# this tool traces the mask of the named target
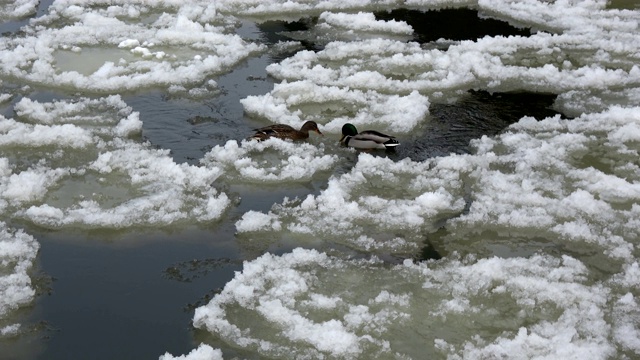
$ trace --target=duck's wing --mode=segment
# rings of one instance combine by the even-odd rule
[[[346,136],[343,141],[346,146],[358,149],[366,150],[375,149],[386,149],[386,146],[382,143],[376,141],[372,139],[368,136],[364,136],[359,134],[354,136]]]
[[[361,132],[354,136],[354,138],[357,138],[362,141],[366,140],[375,142],[383,145],[386,147],[391,147],[398,146],[399,142],[395,138],[394,136],[389,135],[373,130],[366,130]]]
[[[263,134],[267,136],[276,136],[293,132],[297,131],[295,129],[288,125],[282,124],[274,124],[276,125],[272,125],[260,128],[254,129],[254,131],[258,134]]]
[[[377,137],[390,139],[396,137],[386,134],[385,134],[375,130],[364,130],[366,131],[359,132],[358,135],[362,135],[375,136]]]

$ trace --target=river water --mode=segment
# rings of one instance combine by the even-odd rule
[[[633,2],[501,1],[409,1],[404,8],[391,2],[226,1],[213,2],[49,1],[2,5],[0,61],[0,261],[0,359],[169,359],[185,355],[187,359],[276,358],[415,359],[434,358],[634,358],[640,355],[639,265],[640,211],[640,83],[638,25],[640,13]],[[360,152],[339,146],[340,128],[346,122],[395,134],[402,144],[393,152]],[[260,143],[242,141],[257,127],[279,122],[298,127],[306,120],[315,120],[324,134],[300,143],[271,140]]]

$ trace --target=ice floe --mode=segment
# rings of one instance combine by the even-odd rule
[[[487,164],[471,172],[472,183],[471,188],[473,201],[467,214],[451,221],[451,226],[479,232],[483,229],[504,230],[535,229],[538,235],[554,239],[566,245],[576,242],[574,246],[582,248],[594,246],[609,257],[624,259],[626,263],[637,257],[635,242],[639,235],[636,218],[640,209],[637,204],[640,189],[637,183],[638,165],[631,160],[638,152],[631,132],[626,142],[615,139],[621,128],[635,127],[640,121],[637,108],[622,108],[613,107],[607,112],[587,115],[571,120],[552,118],[541,121],[525,118],[497,138],[484,137],[472,143],[478,150],[478,159],[491,159]]]
[[[11,19],[22,18],[31,15],[35,13],[39,2],[38,0],[18,0],[4,3],[0,6],[0,19]]]
[[[40,103],[24,98],[14,106],[19,120],[1,118],[0,147],[16,149],[14,157],[3,159],[3,185],[0,197],[5,203],[4,207],[14,215],[46,227],[79,226],[120,228],[138,225],[166,225],[182,220],[208,221],[219,218],[231,201],[225,194],[219,192],[211,185],[223,171],[216,167],[203,167],[175,163],[167,150],[155,149],[149,144],[131,137],[140,133],[142,124],[137,113],[125,104],[118,95],[104,98]],[[16,164],[19,159],[37,158],[36,165],[25,168]],[[72,185],[83,183],[80,187]]]
[[[379,93],[375,91],[363,91],[346,87],[320,86],[309,81],[297,81],[292,83],[276,84],[270,93],[258,96],[249,96],[241,101],[247,113],[259,117],[268,119],[275,123],[283,123],[294,126],[311,120],[323,125],[322,129],[330,132],[339,133],[343,125],[348,122],[358,126],[371,126],[396,133],[407,133],[414,129],[424,120],[429,111],[429,99],[415,91],[405,95],[390,95]],[[333,115],[327,120],[329,111]]]
[[[208,167],[219,167],[225,170],[225,177],[242,179],[249,182],[299,181],[312,179],[316,173],[332,169],[338,160],[337,155],[327,154],[322,145],[317,146],[307,143],[295,143],[274,138],[263,141],[241,141],[231,140],[222,146],[215,146],[200,162]]]
[[[524,358],[539,356],[560,357],[585,356],[605,359],[615,354],[615,345],[609,341],[610,334],[630,327],[628,322],[608,324],[605,310],[612,294],[603,284],[588,285],[588,269],[579,261],[566,255],[561,258],[539,255],[528,258],[451,259],[428,263],[414,263],[410,261],[391,267],[375,260],[343,260],[312,250],[296,249],[279,257],[268,254],[245,264],[244,269],[207,305],[196,310],[194,325],[212,332],[226,341],[269,357],[304,358],[334,357],[341,358],[384,358],[388,357],[419,358],[438,356],[462,358],[520,355]],[[489,331],[498,321],[504,333],[497,336]],[[454,334],[445,330],[452,321],[460,325]],[[628,305],[634,297],[626,294],[618,301]],[[270,332],[257,331],[264,327],[271,328]]]
[[[32,236],[27,234],[22,230],[11,230],[4,222],[0,224],[0,338],[19,334],[21,324],[14,322],[11,316],[12,311],[31,303],[35,296],[35,291],[30,274],[32,267],[39,249],[40,245]]]
[[[199,347],[193,350],[189,353],[185,355],[179,356],[172,356],[171,354],[167,353],[161,356],[160,356],[159,360],[223,360],[222,352],[218,349],[214,349],[208,345],[202,343]]]
[[[429,162],[416,163],[408,159],[396,162],[388,158],[381,158],[368,154],[360,154],[357,162],[350,172],[339,177],[330,179],[327,188],[319,196],[310,195],[300,200],[288,200],[281,205],[275,206],[269,214],[256,216],[254,211],[247,212],[236,224],[238,232],[269,231],[284,229],[294,233],[310,234],[314,236],[327,236],[358,248],[364,247],[391,248],[401,245],[399,250],[421,244],[426,234],[434,229],[439,221],[462,211],[465,205],[462,182],[457,169],[458,164],[445,161],[439,166],[432,168],[433,164]],[[412,241],[400,240],[395,235],[385,241],[379,237],[384,234],[401,234]]]
[[[56,87],[94,92],[109,92],[140,89],[154,86],[201,85],[209,76],[224,73],[248,57],[265,50],[263,46],[245,40],[229,31],[235,27],[218,15],[214,4],[206,1],[183,4],[170,1],[140,2],[99,2],[55,1],[50,7],[48,13],[33,20],[23,36],[3,37],[0,43],[0,71],[21,81]],[[66,26],[55,26],[64,22]],[[141,17],[148,19],[140,22]]]

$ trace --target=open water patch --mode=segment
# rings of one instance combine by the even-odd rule
[[[444,9],[424,11],[411,9],[396,9],[389,11],[375,13],[376,19],[387,21],[393,20],[405,22],[413,28],[414,32],[412,40],[423,44],[440,40],[451,41],[474,40],[487,36],[531,36],[532,29],[514,26],[505,21],[484,16],[477,10],[465,8],[456,9]],[[451,26],[455,24],[460,26]]]
[[[454,103],[432,103],[429,108],[429,120],[419,132],[409,137],[401,147],[396,148],[396,157],[401,158],[408,157],[413,160],[420,161],[431,157],[468,153],[472,150],[470,146],[470,141],[484,136],[493,136],[498,134],[510,125],[527,116],[540,120],[558,115],[566,117],[552,108],[557,97],[555,94],[550,94],[526,92],[490,93],[486,91],[475,91],[471,90]]]

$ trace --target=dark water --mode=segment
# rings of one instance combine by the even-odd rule
[[[209,98],[196,101],[178,96],[167,95],[161,91],[124,96],[123,100],[136,111],[140,112],[140,118],[143,122],[143,137],[159,148],[169,149],[176,162],[181,163],[198,164],[201,158],[216,145],[224,145],[228,140],[239,139],[249,136],[254,128],[266,125],[266,122],[246,117],[239,100],[250,95],[259,95],[269,92],[273,87],[273,81],[266,76],[265,68],[271,59],[266,55],[258,58],[252,58],[231,73],[215,79],[221,90]]]
[[[258,189],[252,186],[226,185],[224,189],[239,203],[219,221],[199,227],[163,229],[138,229],[125,232],[103,231],[90,232],[48,231],[26,227],[26,231],[34,236],[41,244],[36,273],[40,294],[33,306],[21,312],[27,318],[22,322],[31,331],[27,336],[1,341],[0,359],[141,359],[156,358],[167,350],[175,355],[185,354],[198,345],[198,338],[205,335],[194,332],[190,324],[194,307],[204,303],[241,268],[241,261],[259,256],[264,249],[237,242],[233,223],[247,210],[266,211],[285,197],[302,196],[320,191],[324,183],[310,183]],[[267,93],[273,88],[273,80],[266,75],[265,67],[283,54],[270,54],[249,60],[229,74],[216,78],[220,91],[207,99],[195,100],[169,95],[160,90],[123,95],[124,100],[137,112],[144,123],[143,138],[158,147],[169,149],[176,162],[195,164],[214,146],[224,144],[227,140],[244,138],[254,128],[265,124],[263,120],[246,118],[239,100],[247,96]],[[543,117],[552,113],[553,94],[492,94],[471,91],[466,98],[453,105],[433,104],[430,119],[420,133],[401,140],[403,145],[394,156],[398,158],[410,157],[417,160],[443,155],[468,152],[469,140],[486,135],[494,135],[524,115]],[[410,20],[409,24],[418,24],[445,16],[438,27],[455,28],[456,37],[477,38],[483,33],[493,36],[497,25],[492,21],[482,20],[471,10],[448,10],[440,12],[397,12],[381,15]],[[280,33],[292,24],[271,22],[257,27],[248,23],[239,30],[243,36],[271,43],[281,38]],[[431,28],[419,27],[418,41],[430,41]],[[29,94],[39,100],[56,96],[42,92],[42,98]],[[424,257],[435,257],[426,247]],[[468,28],[457,25],[470,22],[475,25]]]
[[[389,21],[389,20],[404,21],[414,29],[414,41],[424,44],[442,39],[452,41],[473,40],[488,36],[508,36],[513,35],[528,36],[532,33],[530,29],[515,27],[504,21],[480,16],[477,10],[463,9],[443,9],[436,11],[426,11],[399,9],[387,12],[379,12],[375,14],[377,19]]]
[[[491,94],[485,91],[469,91],[467,95],[454,104],[432,104],[429,109],[431,118],[424,133],[403,142],[404,146],[398,149],[399,156],[406,157],[419,161],[432,157],[466,153],[470,151],[469,142],[484,135],[491,136],[499,133],[509,126],[525,116],[530,116],[539,120],[559,114],[551,108],[557,95],[551,94],[525,93],[497,93]]]
[[[35,321],[43,318],[51,328],[39,336],[47,336],[46,349],[38,358],[47,359],[57,358],[112,359],[156,358],[166,350],[178,354],[188,351],[192,347],[189,328],[193,304],[215,289],[223,286],[241,267],[240,263],[228,260],[240,256],[233,245],[230,234],[211,230],[183,231],[179,234],[161,233],[130,234],[110,241],[85,235],[69,237],[67,233],[60,236],[41,237],[40,267],[54,278],[51,295],[42,296],[38,302]],[[184,277],[175,277],[170,269],[183,267],[184,262],[195,264],[182,270]],[[210,260],[217,261],[215,267]]]

